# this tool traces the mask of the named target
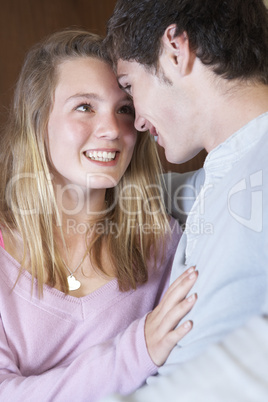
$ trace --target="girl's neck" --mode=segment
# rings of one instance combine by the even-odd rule
[[[106,189],[89,189],[85,190],[76,186],[65,187],[59,191],[60,187],[57,186],[56,198],[58,207],[60,224],[57,233],[57,243],[61,250],[62,254],[66,259],[68,261],[74,260],[74,266],[82,257],[86,250],[86,245],[89,241],[90,234],[95,223],[102,217],[106,210],[105,195]]]
[[[105,197],[106,189],[90,189],[84,190],[78,187],[72,188],[70,189],[66,187],[64,189],[57,187],[56,198],[60,216],[60,220],[64,232],[69,228],[91,222],[96,220],[103,215],[106,209]]]

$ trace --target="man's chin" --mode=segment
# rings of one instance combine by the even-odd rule
[[[165,152],[165,156],[167,161],[172,164],[182,164],[187,162],[193,159],[201,150],[199,150],[196,152],[193,151],[192,153],[183,153],[185,154],[177,152],[176,154],[176,148],[175,146],[174,149],[169,150],[168,148],[163,147]],[[179,150],[179,149],[177,150],[178,152]]]
[[[189,161],[189,160],[193,158],[190,157],[186,157],[183,155],[174,155],[174,153],[171,154],[165,151],[165,156],[168,162],[172,164],[182,164]]]

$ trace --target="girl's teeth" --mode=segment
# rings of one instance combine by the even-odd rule
[[[105,162],[108,162],[115,159],[116,153],[117,152],[97,151],[88,151],[87,153],[86,151],[86,156],[91,159],[94,160]]]

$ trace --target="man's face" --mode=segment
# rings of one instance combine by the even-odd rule
[[[160,59],[160,72],[156,74],[150,71],[140,64],[136,62],[119,60],[117,66],[117,72],[119,84],[127,93],[133,97],[136,114],[135,127],[140,131],[150,130],[151,134],[158,137],[158,142],[160,146],[164,147],[167,160],[173,163],[182,163],[192,158],[203,148],[201,138],[199,138],[198,129],[200,122],[198,118],[198,108],[195,99],[195,93],[194,86],[190,77],[180,77],[176,70],[171,68],[167,58],[164,54]]]

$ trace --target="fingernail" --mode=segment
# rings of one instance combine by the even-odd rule
[[[187,300],[190,304],[192,302],[196,299],[196,294],[194,294],[190,296],[187,298]]]
[[[191,273],[188,278],[190,279],[188,280],[191,280],[195,278],[196,278],[196,271],[192,273]]]
[[[184,326],[185,329],[189,329],[191,326],[191,325],[190,321],[186,321],[188,322],[185,322],[183,326]]]
[[[189,274],[195,270],[195,267],[190,267],[188,270],[188,272]]]

